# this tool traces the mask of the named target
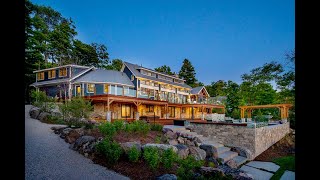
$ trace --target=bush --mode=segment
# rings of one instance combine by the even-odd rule
[[[161,142],[161,137],[160,136],[156,136],[155,139],[155,143],[160,144]]]
[[[113,124],[109,122],[106,122],[102,124],[98,126],[98,127],[100,131],[105,137],[105,138],[112,139],[115,133],[116,133],[116,129]]]
[[[147,147],[144,149],[143,156],[147,163],[151,168],[153,170],[155,170],[159,165],[161,159],[160,156],[158,149],[155,147]]]
[[[63,125],[67,123],[58,117],[56,116],[49,115],[47,121],[44,123],[55,124],[63,124]]]
[[[138,150],[136,146],[133,146],[128,152],[128,157],[130,162],[136,162],[138,161],[141,154],[141,151]]]
[[[107,163],[112,164],[112,165],[116,163],[119,159],[121,156],[123,152],[121,147],[117,142],[113,142],[108,139],[104,139],[104,140],[97,144],[96,147],[97,151],[105,156],[107,160]]]
[[[169,169],[172,168],[173,164],[174,163],[178,160],[178,156],[177,155],[173,150],[174,149],[170,148],[166,150],[165,150],[162,155],[162,161],[165,168],[165,169]]]
[[[203,165],[203,161],[197,161],[193,156],[189,156],[185,159],[180,159],[179,162],[180,167],[178,168],[177,173],[178,179],[193,179],[194,173],[194,171],[198,168],[199,168]]]
[[[54,99],[47,96],[45,92],[41,91],[37,91],[33,90],[32,92],[31,90],[31,100],[32,105],[36,106],[36,107],[40,108],[41,111],[50,113],[54,108],[55,107],[54,103]]]
[[[121,131],[125,129],[125,125],[123,120],[115,120],[112,124],[114,125],[115,129],[117,132]]]
[[[151,124],[151,131],[158,131],[162,132],[163,126],[164,125],[156,124]]]
[[[240,113],[239,109],[233,109],[232,114],[231,112],[231,117],[235,119],[240,119],[241,117],[240,118]]]
[[[74,97],[76,98],[72,98],[71,101],[67,102],[68,109],[67,107],[67,109],[70,114],[71,117],[80,118],[88,118],[89,114],[93,109],[93,106],[92,106],[90,101],[86,100],[81,97]]]
[[[150,125],[145,122],[138,120],[139,121],[135,121],[129,124],[126,124],[125,127],[125,131],[128,132],[135,132],[140,133],[144,135],[148,134],[151,128],[150,129]]]

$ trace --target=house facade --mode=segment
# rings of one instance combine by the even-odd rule
[[[170,75],[162,73],[132,63],[124,62],[120,71],[98,69],[94,67],[90,67],[74,65],[68,65],[52,68],[34,71],[37,75],[36,83],[30,84],[38,90],[45,91],[47,95],[62,99],[68,99],[80,96],[91,100],[93,104],[95,113],[100,115],[104,119],[110,121],[113,119],[121,119],[130,120],[139,119],[142,117],[156,117],[160,119],[204,119],[206,115],[210,115],[213,108],[220,108],[224,109],[224,106],[216,103],[209,95],[204,86],[193,88],[187,85],[184,80],[175,75]]]

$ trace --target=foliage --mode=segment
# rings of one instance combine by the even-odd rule
[[[41,91],[37,91],[33,90],[31,93],[32,105],[33,105],[41,109],[41,111],[47,112],[51,112],[54,108],[55,106],[54,101],[55,100],[47,96],[45,92]]]
[[[75,97],[70,100],[72,101],[67,102],[68,109],[68,113],[69,111],[71,117],[80,118],[86,118],[88,117],[90,112],[93,110],[93,106],[92,106],[90,101],[86,100],[81,97]]]
[[[129,149],[128,153],[128,157],[130,162],[136,162],[138,161],[140,156],[141,156],[141,151],[138,150],[136,146],[133,146]]]
[[[289,111],[289,115],[288,119],[290,123],[290,128],[295,129],[295,120],[296,122],[295,117],[295,106],[293,106]]]
[[[154,143],[160,144],[161,142],[161,137],[160,136],[156,136],[154,141],[156,142]]]
[[[241,110],[237,109],[234,108],[231,114],[231,117],[235,119],[240,119],[241,118],[240,115],[240,111]]]
[[[151,128],[150,126],[151,131],[157,131],[162,132],[163,126],[164,125],[158,124],[151,124]]]
[[[196,76],[195,78],[196,73],[194,68],[190,61],[188,59],[184,59],[183,64],[180,71],[179,72],[179,77],[185,80],[186,80],[185,83],[192,87],[193,87],[197,86],[195,84],[197,81]]]
[[[268,122],[268,118],[264,115],[258,115],[253,119],[257,122]]]
[[[212,162],[208,162],[208,166],[211,167],[215,168],[217,166]]]
[[[140,133],[144,135],[148,134],[151,128],[150,125],[143,121],[137,120],[139,121],[135,121],[127,125],[126,124],[125,130],[129,132],[135,132]]]
[[[179,162],[179,167],[177,171],[178,180],[179,179],[193,179],[193,176],[196,169],[201,167],[203,165],[203,161],[197,161],[193,156],[189,156],[185,159],[180,159]]]
[[[98,126],[99,131],[104,135],[106,139],[110,139],[111,140],[116,132],[116,129],[114,125],[110,122],[106,122]]]
[[[165,169],[169,169],[173,167],[173,163],[175,163],[178,159],[178,155],[174,152],[172,148],[168,148],[170,149],[165,150],[162,155],[162,160],[161,160]]]
[[[279,158],[273,160],[273,162],[280,166],[280,167],[276,172],[271,178],[271,180],[277,180],[281,178],[281,177],[285,171],[286,170],[295,171],[295,156],[287,156]]]
[[[105,65],[105,69],[113,70],[120,71],[122,67],[123,63],[121,59],[113,59],[111,63],[112,64],[110,64],[106,66]]]
[[[106,138],[107,139],[105,139],[96,145],[96,147],[97,151],[105,156],[107,160],[107,163],[111,164],[115,164],[119,159],[123,152],[122,148],[121,147],[117,142],[113,142]]]
[[[124,120],[115,120],[112,124],[114,127],[117,133],[118,132],[124,130],[125,128]]]
[[[49,115],[47,118],[47,122],[46,120],[45,123],[52,124],[62,124],[62,125],[66,124],[66,122],[60,118],[56,116]]]
[[[154,147],[146,147],[145,149],[144,147],[143,157],[146,161],[149,166],[150,166],[152,170],[154,170],[158,167],[161,160],[161,158],[158,148]]]
[[[161,66],[157,68],[155,68],[155,71],[164,73],[169,75],[173,75],[175,73],[172,72],[170,67],[166,65],[162,65],[164,66]]]

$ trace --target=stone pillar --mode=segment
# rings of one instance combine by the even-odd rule
[[[139,120],[140,115],[139,112],[136,112],[135,115],[135,120]]]
[[[252,118],[247,118],[247,122],[252,122]]]
[[[107,111],[106,116],[106,120],[109,122],[111,122],[111,111]]]
[[[241,121],[242,123],[245,122],[245,118],[241,118]]]

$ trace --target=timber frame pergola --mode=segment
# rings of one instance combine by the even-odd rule
[[[280,109],[281,119],[287,119],[289,115],[289,108],[290,108],[294,105],[290,104],[274,104],[270,105],[261,105],[243,106],[239,106],[241,114],[241,119],[244,118],[245,118],[245,111],[247,111],[247,117],[250,118],[251,118],[251,114],[253,109],[257,109],[270,108],[276,108]]]

